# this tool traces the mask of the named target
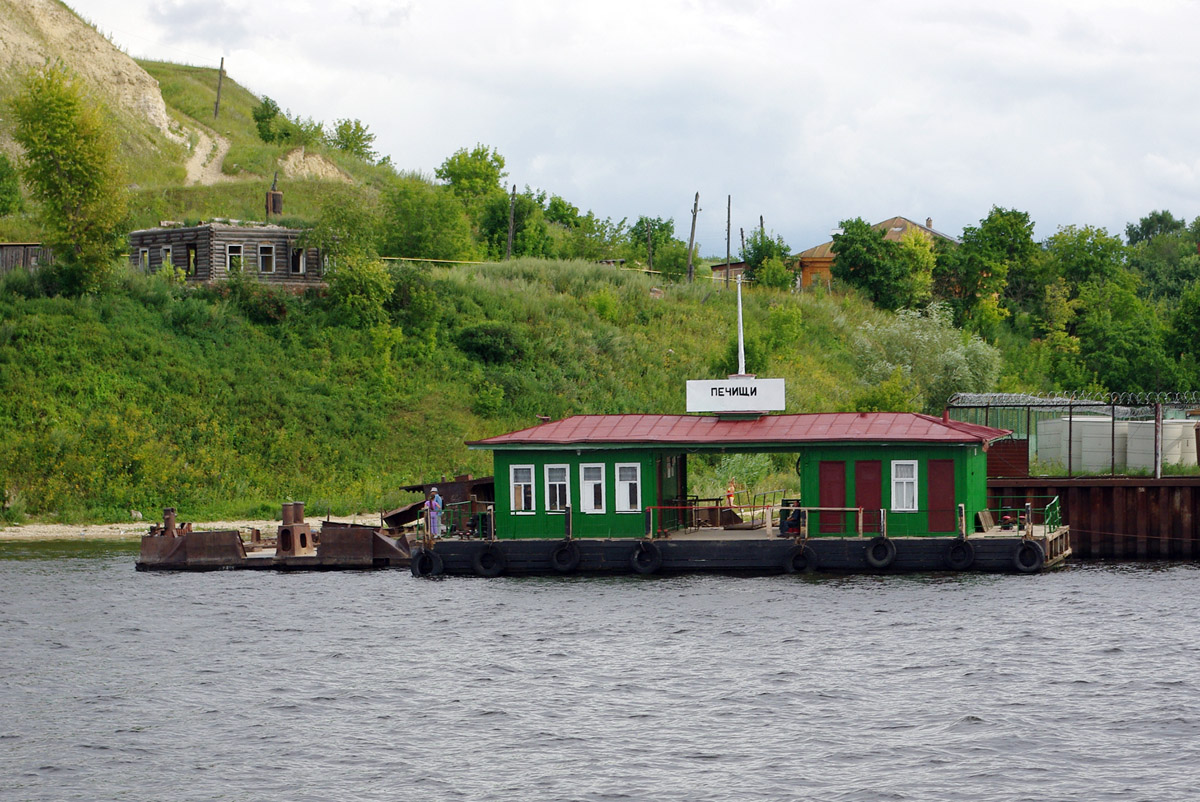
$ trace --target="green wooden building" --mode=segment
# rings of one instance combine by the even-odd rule
[[[795,453],[802,494],[787,505],[813,510],[807,534],[812,537],[856,537],[884,531],[890,536],[954,536],[962,526],[974,530],[977,514],[987,508],[986,451],[991,443],[1010,434],[1005,430],[913,413],[820,413],[794,415],[729,416],[697,415],[581,415],[470,443],[469,447],[494,451],[495,493],[495,532],[498,539],[562,538],[568,529],[575,538],[637,538],[695,524],[709,510],[711,524],[727,523],[711,514],[725,499],[697,499],[688,492],[688,459],[700,453]]]

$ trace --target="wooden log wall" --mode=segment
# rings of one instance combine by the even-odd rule
[[[1095,478],[1069,479],[1062,477],[993,478],[988,481],[989,509],[1020,508],[1028,501],[1040,510],[1052,496],[1059,496],[1064,524],[1070,525],[1073,556],[1080,559],[1200,560],[1200,476],[1157,478]]]

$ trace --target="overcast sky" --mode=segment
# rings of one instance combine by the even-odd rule
[[[796,251],[824,242],[839,220],[860,215],[873,223],[900,214],[956,236],[996,205],[1030,212],[1040,240],[1067,224],[1093,224],[1123,235],[1125,224],[1161,207],[1189,220],[1200,214],[1200,5],[1194,0],[1009,0],[1004,3],[952,0],[777,2],[750,0],[475,0],[290,0],[66,0],[69,5],[133,56],[216,67],[222,57],[232,79],[302,116],[320,119],[358,118],[377,134],[376,147],[402,169],[431,173],[454,150],[484,142],[505,156],[510,183],[544,189],[602,217],[672,216],[678,236],[686,241],[694,192],[701,192],[697,238],[703,255],[725,254],[726,196],[731,195],[735,254],[739,229],[757,225],[759,216]]]

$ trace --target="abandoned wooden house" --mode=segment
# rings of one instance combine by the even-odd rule
[[[54,264],[53,253],[49,247],[37,242],[6,242],[0,244],[0,277],[16,269],[35,271],[42,265]]]
[[[324,284],[324,255],[318,248],[304,247],[301,243],[302,230],[267,224],[208,222],[193,226],[168,226],[134,231],[129,235],[131,265],[155,274],[167,263],[184,272],[187,281],[200,283],[225,280],[238,271],[262,282],[299,288]]]

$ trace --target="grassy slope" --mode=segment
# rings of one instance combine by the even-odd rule
[[[214,121],[213,110],[216,98],[217,70],[163,62],[143,61],[137,62],[159,82],[166,105],[175,118],[191,128],[198,124],[230,140],[232,146],[223,163],[223,173],[236,180],[211,186],[182,186],[183,182],[168,174],[136,191],[131,205],[134,228],[156,225],[160,219],[195,220],[217,217],[259,221],[264,216],[264,197],[280,161],[293,147],[261,142],[251,114],[261,100],[226,75],[222,83],[220,116]],[[321,203],[331,186],[329,181],[280,178],[285,195],[285,214],[303,220],[316,219]],[[388,170],[319,146],[310,148],[332,161],[352,178],[353,184],[344,191],[364,195],[374,193],[389,174]]]
[[[173,290],[158,279],[126,278],[123,289],[93,299],[28,299],[0,289],[0,468],[5,494],[34,515],[70,520],[125,517],[129,508],[153,514],[162,506],[177,506],[190,518],[268,512],[288,498],[307,500],[314,510],[371,510],[396,504],[399,485],[464,472],[490,474],[490,453],[467,450],[464,441],[534,424],[538,414],[560,416],[585,412],[683,412],[685,380],[716,376],[713,364],[725,350],[737,320],[732,294],[701,286],[667,286],[665,299],[651,298],[651,281],[641,275],[587,264],[527,262],[421,272],[422,303],[402,310],[403,323],[362,331],[330,326],[319,300],[294,299],[284,323],[250,324],[235,303],[210,294]],[[788,379],[789,411],[845,409],[860,390],[847,344],[859,322],[879,314],[853,299],[786,295],[767,291],[746,293],[746,314],[752,332],[776,327],[767,374]],[[454,345],[462,328],[487,320],[508,322],[525,344],[524,357],[508,365],[487,365],[467,356]],[[482,386],[503,387],[504,399],[496,408],[472,411]]]

